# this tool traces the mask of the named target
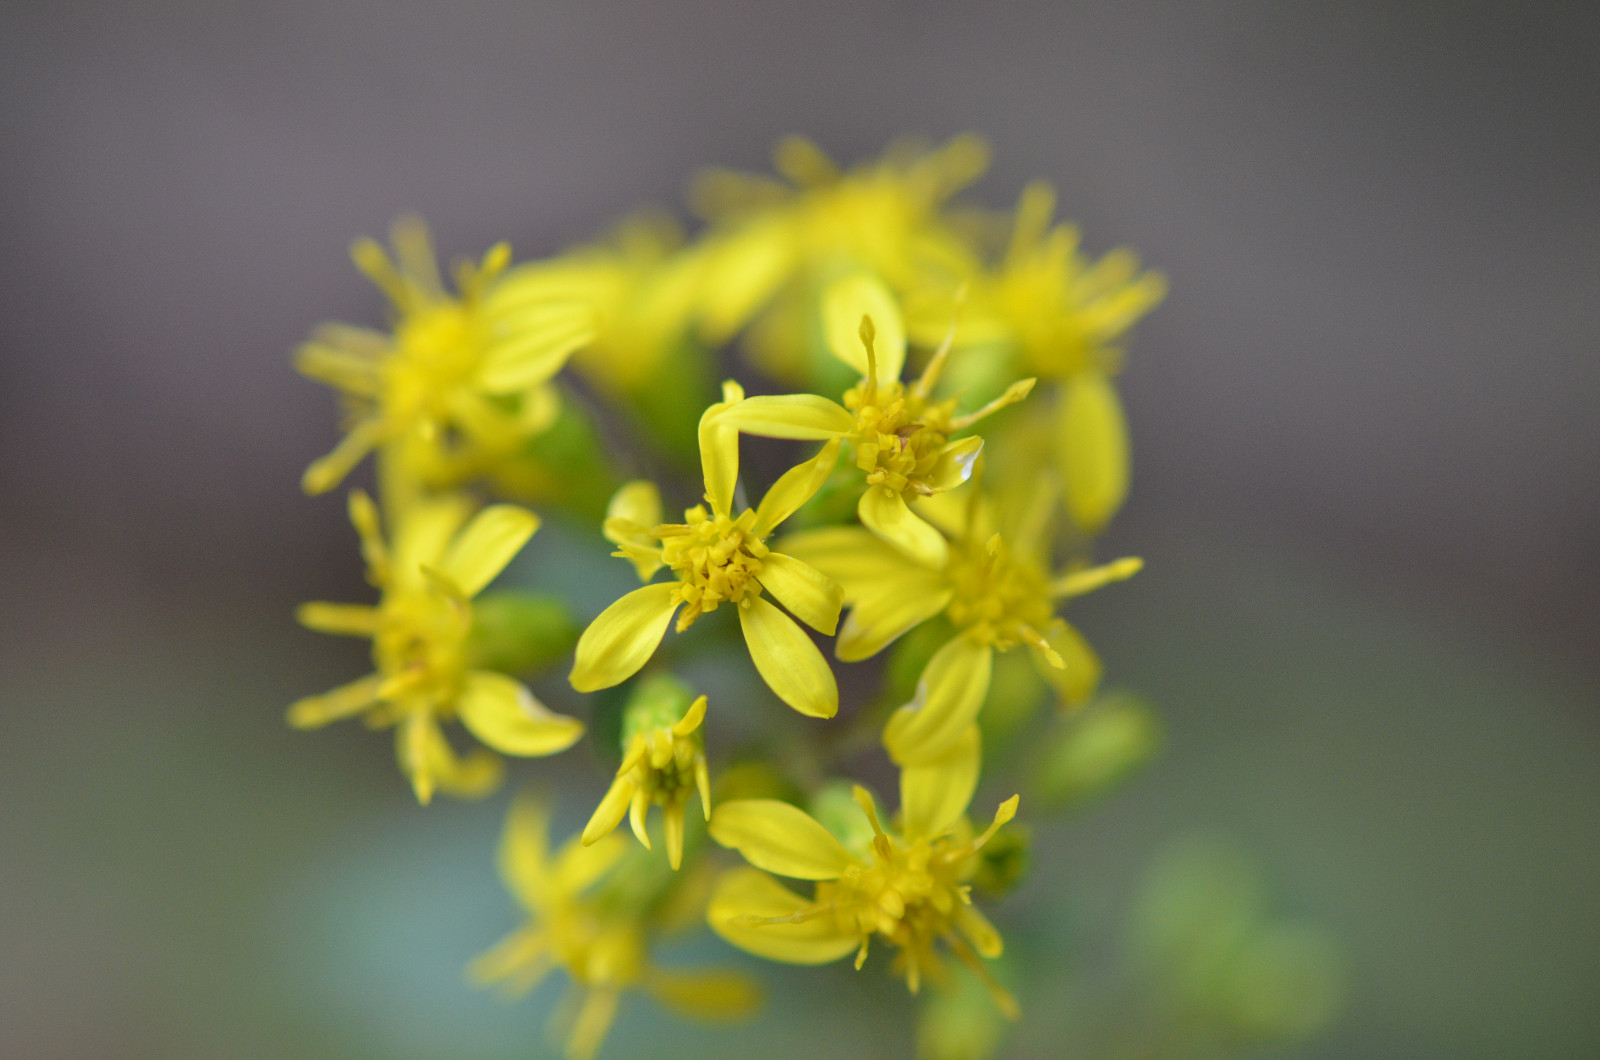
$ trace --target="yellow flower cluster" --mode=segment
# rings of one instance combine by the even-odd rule
[[[1013,793],[979,832],[966,814],[987,770],[1009,790],[1025,788],[1029,763],[1007,739],[1050,689],[1063,712],[1094,697],[1102,667],[1083,636],[1057,613],[1065,601],[1136,573],[1139,559],[1094,563],[1091,548],[1127,492],[1129,447],[1114,380],[1128,328],[1163,296],[1163,282],[1123,250],[1089,261],[1070,227],[1051,227],[1052,193],[1030,185],[1010,220],[953,203],[988,162],[982,142],[962,136],[935,148],[899,143],[878,160],[844,171],[806,140],[783,140],[775,157],[782,180],[723,172],[702,175],[692,197],[706,224],[692,240],[671,219],[643,214],[594,244],[514,266],[504,244],[459,267],[450,294],[420,221],[395,225],[392,254],[361,240],[352,255],[394,307],[387,332],[327,324],[298,353],[300,370],[338,390],[346,411],[345,439],[305,472],[308,493],[331,490],[372,453],[378,502],[357,489],[349,499],[376,605],[304,604],[299,619],[312,630],[371,638],[374,674],[290,707],[290,723],[308,729],[349,716],[396,730],[397,757],[418,798],[485,795],[500,782],[504,756],[549,756],[575,744],[586,723],[546,709],[525,683],[572,652],[568,693],[587,693],[593,731],[617,733],[613,778],[582,830],[551,855],[545,805],[516,801],[501,852],[502,872],[528,923],[474,963],[473,977],[521,994],[558,966],[576,988],[559,1018],[569,1057],[595,1054],[625,993],[640,990],[689,1015],[732,1018],[754,1007],[756,988],[736,973],[671,971],[657,963],[656,942],[691,920],[755,956],[803,965],[867,959],[875,938],[913,993],[952,986],[951,958],[986,987],[999,1014],[1016,1019],[1020,1006],[992,969],[1004,943],[977,903],[1015,883],[1027,851]],[[500,591],[484,593],[539,528],[539,515],[504,498],[534,503],[631,564],[642,584],[594,614],[574,641],[564,602],[528,593],[540,575],[514,571]],[[837,735],[869,733],[899,776],[899,810],[891,816],[848,773],[863,742]],[[743,698],[740,746],[712,723],[707,700],[672,671],[688,662]],[[791,392],[748,395],[718,359],[730,345]],[[780,467],[752,507],[740,469],[743,444],[763,447],[752,468]],[[1050,790],[1088,791],[1088,783],[1056,774],[1085,754],[1051,756]],[[1039,677],[1002,676],[997,658],[1022,646]],[[841,685],[835,670],[883,654],[887,666]],[[786,723],[762,704],[761,684],[809,722]],[[462,754],[446,735],[455,720],[482,746]],[[601,515],[579,499],[620,481]],[[666,522],[662,498],[677,497],[682,521]],[[615,832],[626,816],[639,846]],[[602,439],[637,442],[628,455]]]

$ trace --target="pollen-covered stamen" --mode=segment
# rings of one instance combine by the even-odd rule
[[[703,505],[685,512],[686,523],[657,526],[650,533],[662,541],[662,559],[680,579],[678,594],[685,605],[675,623],[679,633],[688,628],[701,613],[712,611],[723,602],[738,604],[760,595],[761,587],[757,579],[769,550],[754,531],[755,511],[747,510],[736,519],[708,513]]]

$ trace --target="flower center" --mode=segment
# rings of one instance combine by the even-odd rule
[[[702,613],[715,610],[722,601],[737,604],[760,595],[761,587],[756,578],[769,551],[753,530],[755,513],[748,509],[736,520],[724,515],[709,515],[702,505],[686,511],[684,524],[668,524],[654,528],[651,533],[662,541],[662,559],[680,578],[678,593],[685,605],[675,625],[681,633]]]
[[[1044,571],[1010,551],[996,534],[982,549],[952,554],[948,574],[956,593],[946,612],[953,624],[1003,652],[1022,642],[1032,643],[1051,622],[1054,614],[1050,593],[1050,580]]]
[[[389,593],[383,602],[379,629],[374,639],[374,659],[379,671],[396,684],[387,698],[397,702],[426,704],[440,711],[454,702],[465,667],[465,644],[471,625],[471,605],[430,588]]]
[[[947,440],[948,423],[955,401],[930,403],[915,394],[908,394],[899,381],[880,386],[859,385],[844,394],[844,405],[855,414],[856,464],[865,473],[869,485],[880,486],[904,495],[929,495],[937,491],[930,480]]]
[[[388,417],[409,425],[417,419],[445,419],[451,402],[480,362],[482,349],[475,317],[462,302],[450,300],[436,303],[406,315],[395,329],[395,355],[384,362],[385,412]]]

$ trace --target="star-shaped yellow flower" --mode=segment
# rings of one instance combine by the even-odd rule
[[[302,482],[307,493],[332,490],[371,450],[383,448],[404,465],[406,478],[420,485],[449,486],[487,471],[490,464],[548,428],[558,412],[558,397],[548,384],[573,352],[594,337],[594,306],[584,301],[503,284],[511,248],[502,242],[489,250],[479,264],[464,262],[458,267],[456,297],[444,290],[428,230],[418,218],[402,218],[393,228],[394,260],[370,238],[357,241],[350,252],[357,265],[388,296],[396,316],[390,333],[342,325],[325,325],[297,352],[296,365],[303,374],[335,387],[344,397],[348,419],[346,436],[332,452],[309,465]]]
[[[636,838],[647,850],[652,846],[644,820],[651,804],[661,805],[669,863],[675,871],[682,865],[685,805],[691,794],[698,794],[705,819],[710,817],[710,782],[701,727],[706,712],[707,696],[701,695],[689,702],[687,690],[675,678],[667,677],[644,683],[625,712],[623,723],[624,757],[611,786],[583,831],[583,843],[590,844],[611,833],[626,815]]]
[[[459,496],[421,501],[401,511],[392,546],[382,535],[376,505],[359,490],[350,496],[350,516],[359,533],[371,583],[383,594],[377,606],[315,602],[302,605],[297,616],[309,629],[372,638],[376,671],[365,678],[291,705],[287,719],[297,728],[317,728],[343,718],[362,714],[370,727],[396,727],[397,757],[420,802],[427,804],[436,790],[467,797],[482,795],[497,785],[502,771],[498,757],[482,750],[460,761],[441,730],[441,723],[459,719],[473,735],[493,750],[517,756],[544,756],[567,749],[584,733],[582,722],[548,711],[523,684],[504,674],[475,668],[469,650],[473,598],[502,570],[539,526],[536,514],[512,505],[493,505],[473,515],[471,506]]]
[[[836,642],[836,656],[847,662],[868,658],[920,623],[943,613],[958,631],[927,663],[914,700],[897,710],[886,727],[883,740],[895,762],[916,764],[939,758],[949,750],[979,712],[988,691],[994,653],[1026,644],[1033,651],[1042,673],[1069,701],[1082,697],[1083,670],[1099,667],[1079,633],[1054,614],[1058,602],[1135,574],[1143,561],[1129,557],[1096,567],[1064,571],[1052,576],[1047,569],[1037,531],[1024,531],[1010,544],[994,528],[990,508],[977,493],[966,499],[949,493],[923,511],[940,522],[951,543],[945,561],[935,567],[917,563],[860,527],[836,527],[807,531],[785,538],[784,547],[841,583],[850,609]]]
[[[975,837],[964,816],[979,777],[979,732],[970,723],[945,755],[922,766],[901,770],[901,820],[898,832],[884,830],[871,796],[858,786],[854,794],[874,833],[867,850],[852,851],[807,813],[790,803],[768,799],[734,800],[719,805],[709,827],[716,842],[738,850],[754,868],[733,870],[721,878],[708,910],[708,923],[727,941],[758,956],[796,964],[826,964],[854,952],[860,969],[874,935],[896,947],[894,967],[915,994],[923,980],[944,977],[940,943],[984,981],[1007,1016],[1017,1016],[1015,1000],[992,979],[980,958],[993,959],[1002,953],[1002,939],[986,917],[971,904],[969,883],[977,868],[977,853],[1017,811],[1017,796],[1001,804],[989,829]],[[813,897],[807,899],[774,880],[770,874],[817,882]]]
[[[675,613],[680,633],[700,615],[726,603],[736,605],[744,637],[757,670],[779,698],[804,715],[827,718],[838,712],[838,689],[825,658],[794,620],[763,597],[767,591],[806,624],[826,634],[834,633],[843,597],[838,583],[806,563],[769,548],[765,542],[779,524],[811,498],[828,475],[836,459],[837,442],[830,442],[816,457],[780,476],[757,507],[733,516],[732,507],[738,468],[738,434],[718,421],[718,413],[745,396],[737,383],[724,383],[724,401],[711,406],[701,418],[699,437],[707,504],[687,510],[682,524],[662,524],[659,494],[649,483],[630,483],[616,494],[605,532],[646,581],[663,565],[677,577],[675,581],[649,584],[622,597],[600,614],[580,636],[570,680],[574,688],[585,692],[613,686],[635,674],[654,653]]]
[[[950,348],[948,339],[935,354],[921,377],[908,386],[899,381],[907,350],[905,332],[898,305],[885,285],[871,274],[857,273],[835,282],[826,292],[823,318],[829,347],[834,356],[862,374],[862,383],[845,394],[843,406],[813,394],[758,396],[733,404],[716,421],[750,434],[779,438],[849,442],[855,445],[855,464],[864,474],[866,487],[856,508],[859,519],[875,534],[917,560],[936,567],[946,561],[946,542],[936,529],[914,513],[907,502],[946,491],[966,481],[983,446],[983,438],[971,435],[951,442],[950,437],[996,411],[1027,396],[1035,380],[1018,380],[999,398],[970,414],[955,415],[956,400],[935,401],[932,395]]]
[[[548,811],[537,802],[519,798],[508,817],[500,851],[500,870],[507,887],[528,913],[528,922],[473,961],[468,974],[480,984],[498,986],[508,998],[527,994],[553,967],[560,967],[571,980],[571,1001],[555,1010],[569,1060],[587,1060],[599,1051],[626,991],[642,991],[681,1014],[713,1022],[748,1017],[760,1005],[760,988],[745,975],[730,970],[661,968],[650,959],[650,948],[659,930],[628,877],[627,844],[619,835],[606,836],[589,846],[572,837],[551,857]]]

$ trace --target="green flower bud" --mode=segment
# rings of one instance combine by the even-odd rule
[[[1156,715],[1141,699],[1126,693],[1113,693],[1099,699],[1074,716],[1065,719],[1048,743],[1033,779],[1035,797],[1057,807],[1074,804],[1105,793],[1135,769],[1151,759],[1160,746],[1162,731]]]
[[[636,737],[649,734],[652,730],[669,728],[684,717],[696,697],[692,689],[678,677],[667,672],[646,677],[635,686],[624,709],[621,732],[621,748],[625,755]]]
[[[555,597],[510,591],[483,594],[472,602],[473,624],[465,647],[470,667],[512,674],[525,674],[545,668],[569,653],[576,641],[577,627],[565,605]]]

